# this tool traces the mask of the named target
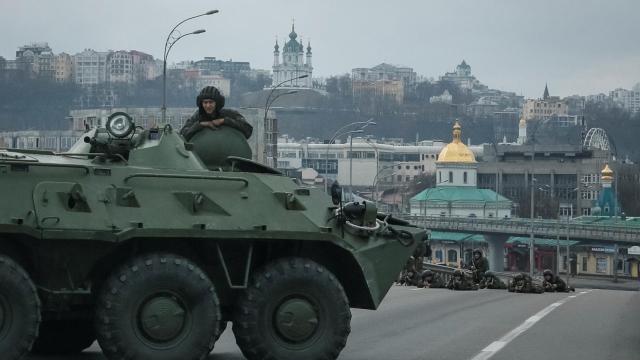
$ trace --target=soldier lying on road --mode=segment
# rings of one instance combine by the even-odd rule
[[[484,273],[484,276],[479,285],[481,289],[485,288],[490,289],[507,289],[507,285],[497,276],[492,272],[488,271]]]
[[[422,274],[422,283],[423,287],[436,288],[445,288],[446,286],[445,282],[440,275],[430,270],[425,270]]]
[[[544,279],[542,285],[546,292],[566,292],[575,291],[575,288],[571,287],[568,287],[566,283],[558,276],[554,275],[550,269],[543,270]]]
[[[452,277],[447,284],[447,288],[454,290],[478,290],[478,285],[473,283],[471,276],[468,276],[464,271],[460,269],[456,269],[454,272]]]
[[[509,282],[508,289],[509,292],[526,293],[535,293],[540,294],[544,292],[544,290],[541,285],[534,282],[532,278],[528,274],[520,273],[515,275],[513,279]]]

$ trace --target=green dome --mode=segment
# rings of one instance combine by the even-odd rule
[[[206,129],[200,131],[193,136],[190,141],[194,146],[193,150],[199,157],[206,167],[213,170],[226,166],[225,160],[230,156],[243,157],[241,158],[252,159],[252,151],[243,134],[239,131],[228,126],[222,126],[216,130]]]

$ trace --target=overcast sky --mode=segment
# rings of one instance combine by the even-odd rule
[[[478,79],[490,87],[513,91],[528,97],[540,97],[547,81],[552,95],[589,94],[608,91],[618,87],[630,88],[640,80],[640,0],[398,0],[392,1],[370,0],[153,0],[0,0],[0,55],[13,60],[18,46],[35,41],[47,41],[55,53],[64,52],[73,54],[87,48],[98,50],[141,50],[161,59],[165,36],[173,25],[184,18],[212,9],[220,9],[220,14],[200,18],[182,25],[185,32],[205,27],[207,33],[182,39],[170,54],[170,62],[207,56],[251,62],[251,67],[271,69],[274,39],[286,40],[294,17],[298,34],[313,46],[314,77],[346,73],[355,67],[371,67],[383,62],[412,66],[419,75],[436,78],[465,59]]]

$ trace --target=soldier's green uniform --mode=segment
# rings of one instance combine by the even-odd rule
[[[213,128],[209,128],[201,125],[200,122],[208,121],[217,119],[224,118],[224,122],[222,126],[227,126],[235,129],[239,131],[248,139],[252,134],[253,128],[240,113],[234,110],[227,109],[223,109],[225,103],[225,99],[218,89],[212,86],[208,86],[203,88],[198,96],[196,101],[198,109],[186,122],[179,133],[188,141],[197,133],[202,130],[207,129],[216,130]],[[202,104],[205,99],[209,99],[215,101],[216,105],[215,110],[212,114],[207,114],[204,109]]]
[[[464,271],[457,268],[454,272],[452,277],[447,284],[447,288],[454,290],[478,290],[478,285],[473,283],[472,279],[466,275]]]
[[[495,289],[507,289],[507,284],[506,284],[497,276],[492,272],[491,271],[487,271],[484,275],[484,277],[481,281],[479,285],[480,288]]]
[[[544,279],[542,285],[546,292],[566,292],[575,291],[575,288],[567,286],[566,282],[561,279],[560,277],[555,275],[550,269],[543,270]]]
[[[535,293],[540,294],[544,292],[543,287],[539,284],[535,283],[531,277],[527,274],[523,273],[518,273],[520,274],[515,275],[513,279],[509,282],[508,289],[509,292],[526,293]]]
[[[411,286],[418,286],[421,281],[420,272],[418,268],[422,269],[422,258],[417,259],[412,255],[407,261],[404,268],[401,273],[398,281],[400,285]]]
[[[473,257],[471,267],[473,274],[473,282],[478,285],[482,280],[486,272],[489,271],[489,263],[487,259],[483,255],[482,251],[479,249],[475,249],[473,252]]]
[[[422,274],[422,279],[423,287],[436,288],[445,288],[446,284],[442,277],[438,274],[434,273],[430,270],[425,270]]]

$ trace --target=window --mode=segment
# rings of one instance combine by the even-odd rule
[[[451,170],[449,173],[449,177],[448,181],[451,185],[453,182],[453,173]]]
[[[442,250],[436,250],[435,255],[435,259],[436,257],[437,262],[442,262],[443,260],[443,254]]]
[[[599,273],[607,273],[608,261],[608,259],[606,258],[600,257],[596,259],[596,272]]]
[[[587,272],[588,260],[588,258],[586,257],[582,257],[582,270],[583,272]]]
[[[463,183],[466,184],[467,184],[468,180],[468,176],[467,172],[464,172],[463,175]]]
[[[582,215],[585,216],[590,216],[591,214],[591,208],[583,208],[582,211]]]
[[[448,262],[457,262],[457,254],[456,250],[448,250]]]
[[[442,175],[440,171],[438,173],[439,178],[438,182],[441,183],[442,181]]]

